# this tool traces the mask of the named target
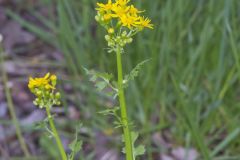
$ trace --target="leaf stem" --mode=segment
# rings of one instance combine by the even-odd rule
[[[117,47],[117,52],[116,50],[117,58],[117,62],[118,80],[118,91],[119,99],[121,114],[121,119],[123,124],[124,140],[125,144],[126,160],[132,160],[134,159],[132,147],[131,133],[130,132],[128,120],[127,115],[127,111],[126,107],[125,98],[123,87],[123,80],[122,67],[121,52],[121,48],[119,47]]]
[[[53,120],[52,116],[50,112],[50,107],[48,106],[46,106],[46,110],[49,121],[50,126],[53,133],[53,135],[55,139],[61,155],[62,159],[63,160],[67,160],[67,156],[66,154],[63,146],[58,133]]]

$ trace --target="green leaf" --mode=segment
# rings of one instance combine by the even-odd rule
[[[108,109],[106,109],[102,111],[98,112],[99,113],[105,115],[116,115],[116,113],[120,108],[118,106]]]
[[[136,159],[136,156],[139,156],[144,154],[145,152],[145,147],[142,145],[137,146],[139,147],[134,148],[134,155]]]
[[[139,72],[142,68],[146,62],[150,61],[150,59],[146,59],[148,60],[145,60],[136,65],[135,68],[133,68],[131,72],[127,75],[125,77],[123,81],[124,87],[125,89],[128,85],[128,82],[135,79],[135,77],[137,77],[139,73]]]
[[[69,145],[69,147],[71,151],[71,152],[68,156],[68,160],[73,160],[75,155],[82,149],[82,143],[84,143],[80,140],[78,140],[78,132],[80,129],[82,125],[81,123],[76,129],[75,138]]]
[[[237,128],[229,134],[226,138],[225,137],[223,141],[222,139],[222,142],[216,146],[214,150],[212,151],[211,156],[213,157],[219,153],[220,151],[225,150],[223,149],[238,137],[240,133],[240,128]]]
[[[107,87],[108,83],[107,85],[107,82],[103,81],[99,81],[101,82],[96,82],[95,86],[96,86],[98,91],[100,91]]]
[[[111,82],[113,78],[113,74],[105,73],[98,72],[93,70],[89,70],[86,68],[84,68],[85,71],[88,76],[89,74],[90,80],[91,82],[95,83],[95,87],[96,87],[98,91],[101,91],[108,87],[112,89],[108,91],[106,91],[106,95],[111,97],[115,98],[118,93],[118,89],[114,86],[116,86],[114,82],[115,81]]]
[[[144,154],[145,153],[145,149],[144,145],[140,145],[136,147],[134,146],[136,145],[134,145],[139,135],[137,132],[131,132],[132,146],[133,151],[134,159],[135,160],[136,157]],[[124,147],[123,149],[123,153],[125,153],[126,152]],[[122,135],[122,139],[124,143],[124,138]]]
[[[71,151],[73,151],[77,152],[81,150],[82,146],[82,141],[81,141],[77,139],[74,140],[74,141],[69,144],[69,149],[70,147]]]
[[[131,137],[133,145],[136,141],[139,135],[137,132],[131,132]]]
[[[48,135],[44,134],[44,135],[40,137],[40,145],[42,149],[43,149],[46,154],[50,156],[50,159],[60,159],[60,156],[59,151],[56,147],[55,143],[53,141],[49,140],[49,139]]]

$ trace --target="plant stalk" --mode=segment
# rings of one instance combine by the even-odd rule
[[[117,49],[116,55],[117,53],[117,62],[118,80],[118,94],[120,106],[121,114],[121,118],[123,125],[124,140],[125,144],[126,160],[132,160],[134,159],[132,147],[131,132],[130,132],[128,120],[127,115],[127,111],[126,107],[125,98],[123,87],[123,81],[122,66],[121,53],[121,49],[119,46]]]
[[[67,156],[66,154],[62,143],[56,128],[51,114],[50,111],[50,107],[48,106],[46,106],[46,110],[49,121],[50,126],[53,133],[53,135],[55,139],[61,155],[62,159],[63,160],[67,160]]]
[[[4,84],[6,98],[7,100],[8,107],[12,121],[14,125],[16,130],[16,134],[20,144],[20,146],[23,152],[26,157],[30,157],[30,153],[29,152],[26,144],[21,132],[20,126],[17,118],[14,106],[11,95],[10,89],[9,89],[7,84],[8,80],[7,74],[4,68],[4,53],[2,45],[0,43],[0,62],[2,70],[3,86]]]

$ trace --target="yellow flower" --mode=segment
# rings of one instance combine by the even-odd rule
[[[114,28],[109,28],[108,31],[109,34],[113,34],[114,32]]]
[[[127,14],[129,7],[125,7],[115,4],[114,4],[112,8],[113,13],[114,11],[113,17],[117,18],[121,18],[120,17]]]
[[[56,81],[57,77],[56,75],[51,75],[50,80],[52,81]]]
[[[50,81],[50,73],[47,73],[44,77],[40,78],[34,78],[30,77],[29,80],[28,86],[30,90],[32,90],[36,88],[56,89],[49,83]],[[51,78],[51,79],[55,79],[54,78],[55,75],[52,75]]]
[[[111,19],[112,18],[112,14],[104,14],[103,19],[104,17],[104,21],[107,21]]]
[[[101,3],[97,3],[97,5],[100,7],[95,9],[101,12],[107,12],[111,11],[112,7],[112,1],[110,0],[108,0],[108,3],[106,4]]]
[[[98,10],[98,14],[101,20],[105,26],[111,24],[108,22],[113,22],[110,20],[112,20],[116,19],[117,23],[110,23],[113,24],[119,24],[124,27],[126,27],[130,29],[138,29],[142,30],[144,28],[148,28],[153,29],[153,25],[149,23],[151,22],[151,20],[147,18],[141,17],[139,14],[143,12],[143,11],[138,10],[134,5],[129,5],[127,4],[131,1],[129,0],[117,0],[114,2],[111,1],[113,0],[107,0],[109,1],[105,4],[101,3],[97,3],[98,7],[98,8],[95,9]],[[109,25],[107,28],[110,27]]]
[[[122,25],[123,26],[128,27],[130,29],[134,26],[136,26],[136,23],[138,19],[138,17],[136,17],[128,15],[124,15],[120,17],[120,18]]]
[[[153,29],[153,24],[150,24],[151,20],[147,18],[141,17],[140,17],[138,22],[135,24],[139,25],[139,26],[144,28],[145,27],[152,29]]]
[[[44,77],[34,78],[30,77],[29,80],[28,86],[30,90],[36,97],[34,101],[33,102],[35,105],[41,107],[39,108],[48,107],[54,105],[59,105],[60,103],[60,94],[59,92],[55,92],[55,88],[57,81],[57,76],[53,74],[47,73]]]
[[[137,16],[137,14],[142,12],[144,11],[140,11],[132,5],[129,7],[129,12],[128,10],[129,14],[130,14],[134,16]]]
[[[130,0],[117,0],[116,3],[117,4],[121,6],[126,6],[127,4]]]

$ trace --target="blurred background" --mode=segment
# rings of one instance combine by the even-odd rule
[[[138,8],[145,10],[145,15],[149,17],[154,25],[154,30],[145,30],[137,35],[134,40],[126,49],[126,54],[123,55],[124,73],[129,73],[133,67],[143,60],[151,58],[151,61],[144,66],[139,75],[129,86],[126,90],[128,115],[134,124],[132,128],[141,134],[137,144],[145,144],[146,152],[139,160],[240,160],[240,154],[240,89],[239,85],[240,73],[240,29],[240,0],[131,0]],[[97,112],[117,105],[117,101],[101,93],[97,92],[85,73],[82,67],[113,73],[116,77],[116,65],[115,54],[106,52],[105,32],[102,27],[97,24],[94,18],[95,14],[96,0],[0,0],[0,33],[4,36],[3,43],[5,52],[1,54],[1,73],[5,70],[7,74],[6,81],[1,74],[0,85],[0,156],[2,160],[15,159],[26,159],[16,134],[15,124],[12,118],[10,110],[14,107],[24,140],[33,159],[38,160],[42,159],[47,160],[60,159],[58,151],[53,139],[49,139],[47,132],[44,128],[39,127],[39,123],[45,119],[45,112],[32,104],[34,97],[28,90],[27,85],[29,76],[42,76],[48,72],[56,74],[59,78],[58,87],[62,95],[62,106],[53,108],[56,124],[67,152],[68,145],[75,137],[75,129],[78,124],[84,124],[79,131],[79,137],[83,142],[83,148],[76,158],[87,160],[123,160],[121,137],[121,130],[114,128],[112,117],[106,117]],[[9,94],[5,88],[11,89]]]

